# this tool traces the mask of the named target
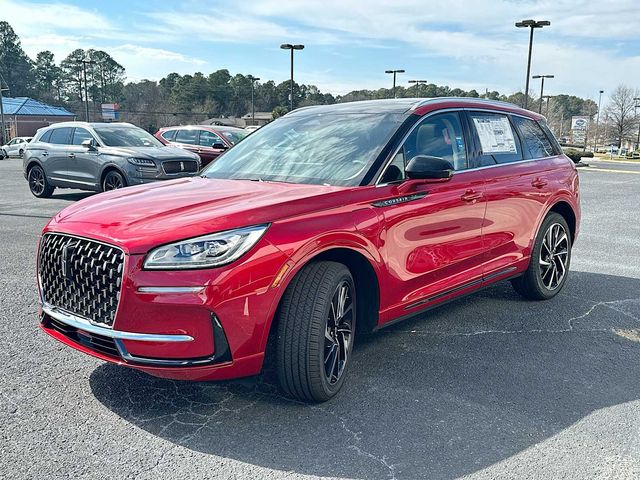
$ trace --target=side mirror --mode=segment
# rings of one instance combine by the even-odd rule
[[[87,139],[82,141],[81,145],[86,148],[90,151],[95,151],[96,149],[96,147],[93,140],[89,139]]]
[[[435,179],[439,180],[448,179],[453,175],[454,167],[450,162],[440,157],[417,155],[410,160],[405,170],[406,174],[409,179]]]
[[[212,144],[212,148],[217,149],[223,149],[223,150],[227,149],[227,147],[224,143],[220,142],[215,142]]]

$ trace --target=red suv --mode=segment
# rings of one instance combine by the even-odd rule
[[[202,165],[206,165],[244,138],[249,133],[240,128],[225,126],[187,126],[165,127],[160,129],[154,136],[165,143],[177,146],[198,154],[202,160]]]
[[[563,153],[541,116],[509,104],[472,99],[383,100],[301,108],[258,130],[205,169],[202,176],[129,188],[84,199],[59,212],[45,228],[40,242],[38,268],[42,329],[58,340],[88,354],[158,376],[186,380],[215,380],[259,374],[266,356],[275,363],[281,385],[288,394],[304,400],[323,401],[335,395],[345,382],[355,337],[508,278],[519,293],[532,300],[555,297],[567,280],[572,245],[578,233],[580,214],[577,170]]]

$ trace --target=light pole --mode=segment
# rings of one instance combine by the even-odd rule
[[[87,55],[81,61],[83,68],[84,89],[85,91],[85,121],[89,122],[89,108],[88,91],[87,76],[86,65],[94,63]]]
[[[548,120],[549,111],[549,107],[550,99],[554,97],[553,95],[546,95],[543,97],[545,100],[546,107],[545,110],[545,116]]]
[[[393,98],[396,98],[396,93],[395,95],[396,89],[396,74],[401,73],[405,73],[405,69],[398,69],[394,70],[385,70],[385,73],[389,74],[393,74],[393,85],[392,92]]]
[[[294,50],[300,50],[304,49],[304,45],[300,44],[281,44],[280,49],[290,50],[290,65],[291,73],[290,82],[291,80],[290,89],[290,111],[294,110],[293,109],[293,94],[294,90],[293,86],[294,78]]]
[[[408,83],[413,84],[415,84],[416,90],[416,94],[419,87],[419,85],[429,83],[425,80],[409,80]]]
[[[542,109],[544,86],[545,78],[554,78],[554,75],[536,75],[532,76],[533,79],[537,79],[540,78],[541,80],[540,103],[539,101],[539,112],[541,115]]]
[[[2,85],[2,81],[3,77],[0,74],[0,145],[5,145],[5,135],[6,131],[4,115],[3,102],[3,98],[2,91],[9,91],[9,87],[3,88]]]
[[[638,131],[636,145],[636,149],[637,151],[640,147],[640,121],[638,124]],[[637,121],[637,110],[640,106],[636,104],[634,107],[636,119]],[[640,97],[634,97],[634,101],[636,102],[640,101]]]
[[[599,130],[599,116],[601,107],[601,103],[602,95],[604,92],[604,90],[599,90],[599,97],[597,114],[596,125],[596,129],[594,137],[594,154],[597,153],[597,146]]]
[[[530,19],[529,20],[525,20],[515,23],[515,26],[519,28],[530,28],[530,32],[529,45],[527,66],[526,81],[524,103],[524,109],[527,109],[528,102],[529,84],[531,64],[532,50],[534,29],[539,28],[546,26],[550,26],[550,21],[538,21]]]
[[[254,84],[255,82],[260,80],[260,78],[259,77],[255,77],[249,74],[247,78],[251,81],[251,102],[252,120],[252,124],[255,125],[255,114],[254,95]]]

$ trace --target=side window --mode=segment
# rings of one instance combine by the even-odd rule
[[[470,117],[474,129],[477,142],[481,149],[480,166],[487,166],[508,163],[523,160],[523,156],[517,135],[512,126],[508,116],[503,114],[479,112],[470,112]]]
[[[48,130],[40,137],[39,141],[42,142],[49,143],[52,130]]]
[[[542,129],[535,121],[521,117],[514,117],[514,122],[519,129],[522,135],[523,141],[527,151],[527,158],[531,159],[548,157],[555,154],[553,146]]]
[[[72,144],[75,145],[82,145],[82,142],[86,140],[94,140],[94,138],[89,131],[83,128],[75,128],[73,135],[73,139]]]
[[[220,137],[214,133],[204,130],[200,130],[199,145],[209,147],[216,143],[224,143]]]
[[[171,142],[172,141],[173,141],[176,131],[177,130],[170,130],[163,132],[161,135],[164,139]]]
[[[60,128],[57,128],[52,131],[50,138],[49,143],[56,144],[66,145],[70,144],[71,140],[71,136],[73,128],[69,127],[64,127]]]
[[[198,130],[194,129],[182,129],[177,131],[175,142],[179,143],[192,145],[196,145],[198,136]]]

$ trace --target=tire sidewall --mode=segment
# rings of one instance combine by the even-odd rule
[[[105,188],[106,186],[107,180],[108,180],[110,176],[116,176],[120,178],[122,185],[123,186],[119,188],[123,188],[127,185],[123,175],[113,169],[106,174],[102,183],[102,188],[103,192],[110,191],[112,191]]]
[[[319,354],[318,358],[310,358],[310,366],[311,371],[319,371],[321,387],[327,398],[334,396],[341,388],[345,381],[350,367],[356,329],[357,313],[357,302],[355,284],[352,276],[348,269],[345,267],[333,280],[330,297],[326,303],[323,313],[323,321],[321,325],[321,334],[315,339],[309,339],[312,341],[316,340]],[[324,344],[325,338],[324,334],[326,329],[330,311],[332,299],[336,289],[343,281],[347,282],[349,286],[353,311],[352,332],[348,352],[348,358],[343,371],[339,379],[335,384],[331,385],[326,377],[324,365],[324,353],[325,349]]]
[[[534,246],[531,257],[531,264],[534,271],[533,279],[537,290],[539,291],[540,295],[547,299],[552,298],[560,292],[566,283],[571,262],[572,244],[570,231],[567,223],[564,218],[559,214],[553,212],[545,218],[539,230]],[[568,255],[566,267],[567,271],[560,283],[555,289],[550,290],[543,284],[539,262],[540,254],[544,237],[550,226],[557,223],[561,224],[565,230],[567,235],[568,251]]]
[[[46,193],[49,188],[49,184],[45,173],[43,168],[38,165],[35,165],[29,169],[28,174],[28,178],[27,178],[30,191],[36,198],[42,198],[46,196]],[[36,169],[40,171],[43,177],[44,181],[44,187],[42,192],[38,194],[33,191],[31,184],[31,175]]]

